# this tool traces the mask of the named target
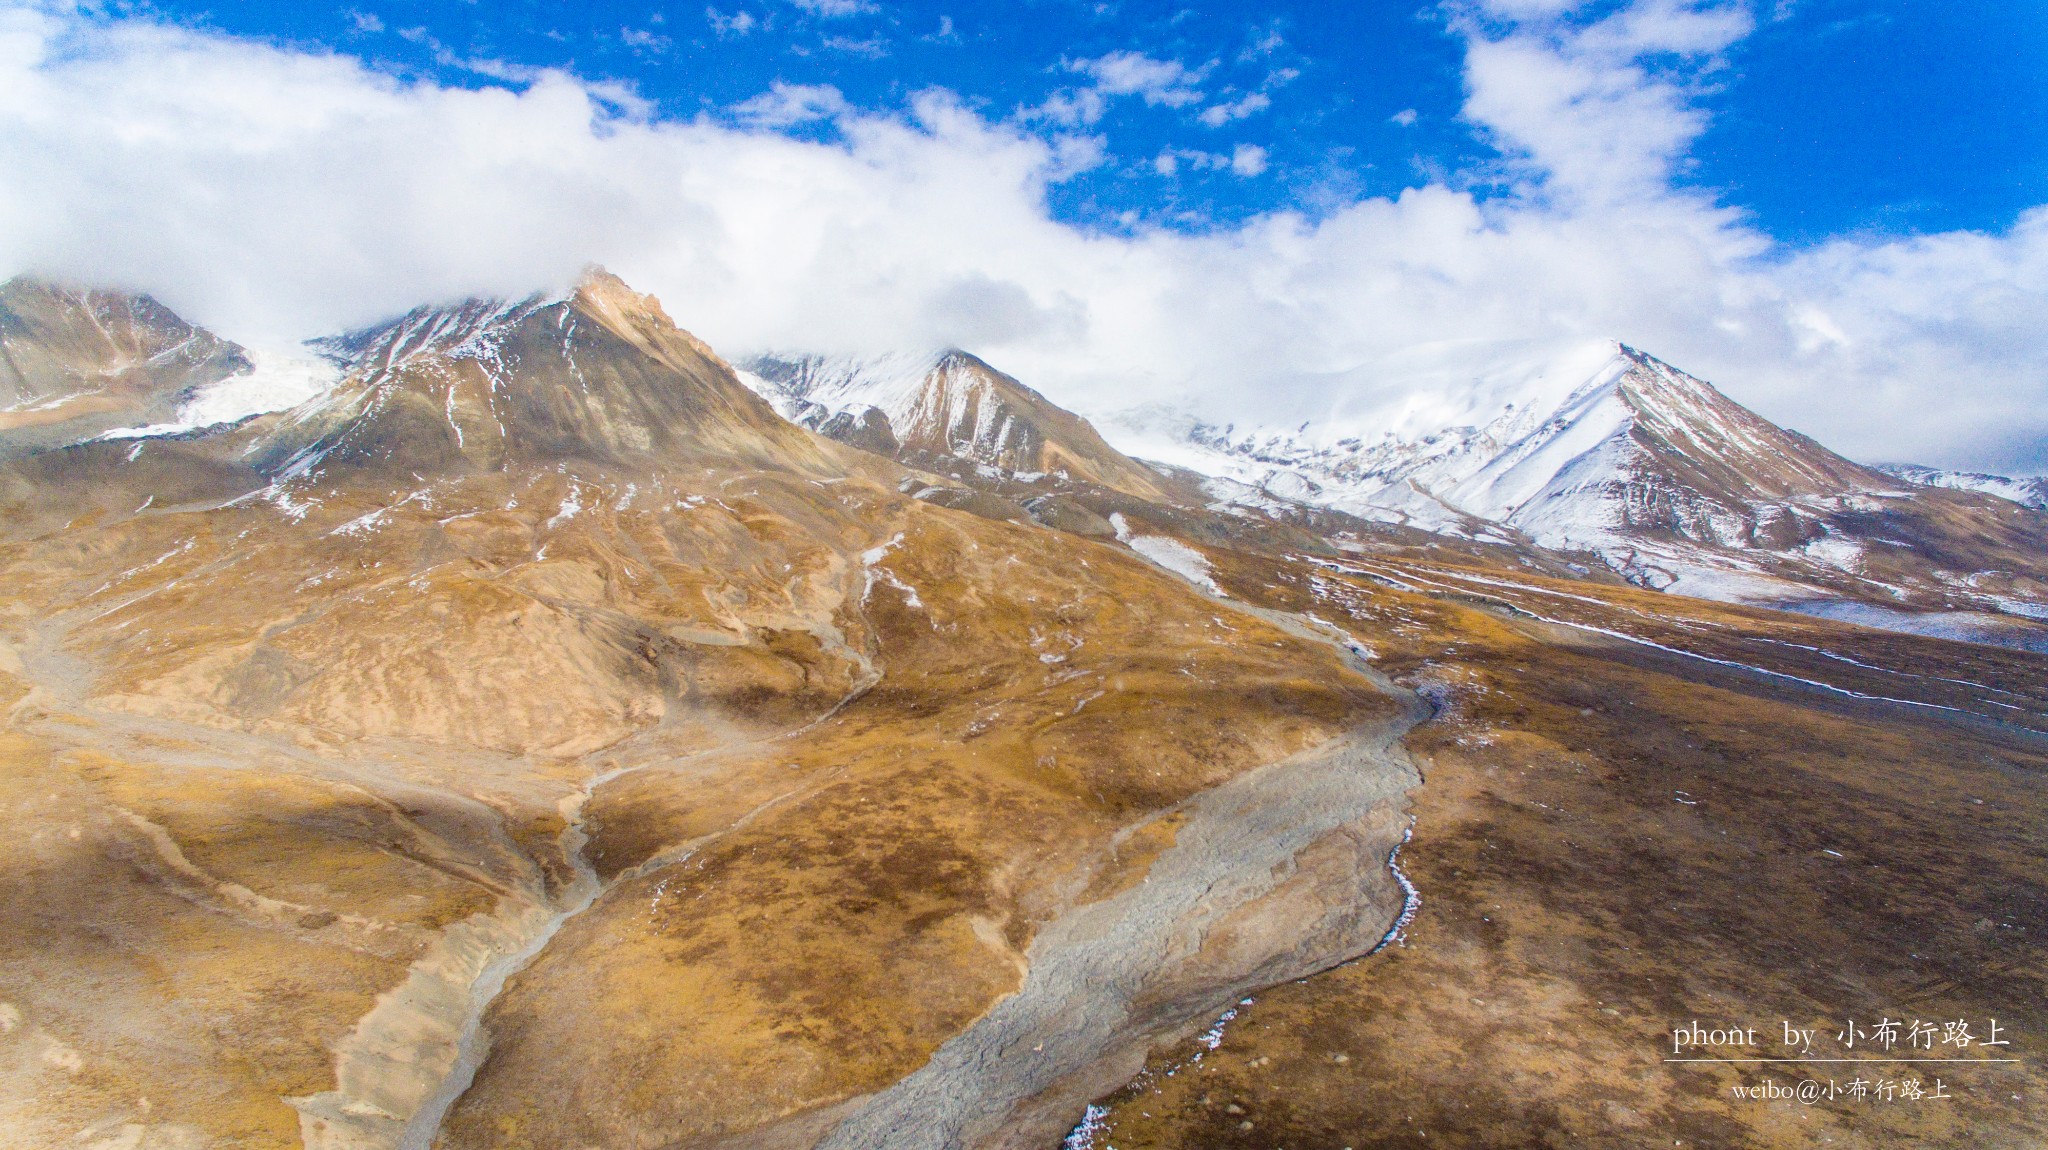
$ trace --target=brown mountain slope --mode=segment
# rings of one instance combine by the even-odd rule
[[[81,440],[113,428],[169,422],[179,401],[195,390],[252,368],[241,348],[189,324],[146,295],[62,287],[22,275],[0,285],[0,457]]]
[[[1440,701],[1439,717],[1410,736],[1426,779],[1400,863],[1421,898],[1404,943],[1372,959],[1260,994],[1206,1040],[1162,1049],[1130,1088],[1107,1099],[1080,1146],[1156,1150],[1172,1147],[1595,1147],[2024,1147],[2048,1138],[2039,1099],[2048,1077],[2032,1054],[2043,1032],[2048,851],[2037,825],[2048,798],[2048,691],[2041,657],[1512,572],[1367,555],[1287,572],[1211,553],[1230,593],[1319,614],[1374,646],[1381,666]],[[1673,1028],[1696,1020],[1710,1027],[1755,1027],[1757,1044],[1673,1050]],[[2019,1058],[2012,1064],[1795,1063],[1811,1058]],[[1782,1043],[1786,1023],[1814,1033],[1810,1052]],[[1749,1063],[1671,1063],[1673,1054],[1754,1060]],[[1747,1094],[1816,1083],[1805,1098]],[[1870,1036],[1885,1018],[1898,1024],[1891,1046]],[[1906,1038],[1915,1019],[1933,1024],[1936,1037]],[[1993,1020],[2009,1047],[1982,1046]]]
[[[1538,576],[1535,557],[1391,531],[1322,539],[1341,519],[1274,523],[1076,484],[1053,516],[1033,482],[979,476],[949,508],[931,477],[777,422],[650,302],[597,280],[569,299],[431,309],[335,346],[353,373],[329,400],[209,435],[57,449],[0,466],[9,515],[0,516],[0,804],[16,833],[0,840],[0,1146],[397,1148],[1048,1148],[1153,1054],[1165,1059],[1111,1113],[1115,1145],[1640,1145],[1645,1140],[1791,1146],[1811,1128],[1869,1145],[2038,1143],[2032,1062],[1947,1111],[1737,1107],[1726,1090],[1762,1076],[1667,1067],[1653,1056],[1673,1016],[1818,1020],[1880,1010],[1998,1017],[2015,1036],[2041,1031],[2041,741],[2048,714],[2039,659]],[[1399,857],[1423,897],[1405,947],[1378,951],[1406,893],[1389,863],[1419,780],[1402,738],[1428,756],[1415,840]]]
[[[1894,489],[1892,478],[1836,454],[1809,437],[1779,427],[1722,395],[1716,388],[1625,344],[1618,350],[1630,367],[1618,378],[1618,395],[1634,414],[1628,437],[1644,452],[1661,489],[1692,491],[1733,508],[1749,501],[1833,495],[1851,491]]]
[[[832,468],[813,440],[789,425],[737,380],[724,362],[670,320],[651,297],[640,296],[610,274],[594,270],[565,298],[538,296],[516,302],[473,300],[456,306],[420,308],[386,324],[322,342],[323,349],[346,367],[347,379],[324,401],[293,413],[264,435],[252,457],[258,467],[284,477],[339,466],[385,470],[486,470],[567,460],[603,463],[658,460],[675,467],[694,455],[741,463]]]

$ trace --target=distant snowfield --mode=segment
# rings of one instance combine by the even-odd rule
[[[172,423],[116,429],[101,434],[101,439],[127,439],[171,435],[234,422],[255,415],[286,410],[321,396],[333,387],[342,373],[333,363],[302,353],[260,349],[244,349],[254,366],[251,371],[227,378],[199,392],[180,406]]]

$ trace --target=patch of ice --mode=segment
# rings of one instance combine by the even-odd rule
[[[860,557],[866,572],[866,582],[862,597],[864,603],[878,581],[902,592],[908,606],[921,610],[925,607],[915,588],[901,580],[896,574],[880,565],[890,550],[901,544],[905,536],[900,532],[886,542],[862,552]],[[933,626],[937,627],[937,621],[933,619]]]
[[[1096,1137],[1107,1130],[1108,1126],[1104,1120],[1110,1115],[1107,1109],[1090,1103],[1085,1109],[1082,1119],[1062,1141],[1062,1150],[1094,1150]],[[1112,1146],[1104,1150],[1115,1150]]]
[[[1860,571],[1866,548],[1861,544],[1833,535],[1810,541],[1800,549],[1803,554],[1819,563],[1853,574]]]
[[[1400,866],[1398,860],[1401,850],[1411,841],[1414,821],[1411,816],[1410,826],[1404,831],[1403,840],[1392,849],[1388,861],[1388,868],[1403,891],[1404,899],[1403,909],[1394,924],[1369,953],[1375,953],[1389,945],[1405,945],[1406,930],[1418,914],[1422,901],[1418,890]]]
[[[878,546],[862,552],[860,557],[864,566],[872,567],[882,561],[890,550],[901,544],[904,538],[904,533],[899,532],[888,541]]]
[[[382,524],[388,515],[389,508],[380,508],[349,521],[331,530],[328,534],[352,536],[371,534]]]

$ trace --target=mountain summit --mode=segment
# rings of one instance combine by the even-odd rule
[[[266,440],[259,455],[266,469],[294,475],[322,466],[496,470],[514,464],[576,459],[611,463],[658,457],[671,463],[699,457],[818,466],[825,462],[815,443],[740,383],[723,360],[673,322],[652,297],[639,294],[607,272],[594,268],[566,295],[537,294],[522,300],[473,299],[454,304],[421,307],[385,323],[316,342],[316,346],[345,370],[344,383],[322,401],[294,412]]]
[[[772,401],[785,416],[837,440],[911,462],[949,456],[1010,474],[1060,475],[1150,499],[1162,496],[1157,477],[1149,468],[1112,447],[1090,423],[968,352],[951,349],[925,353],[900,353],[867,358],[769,354],[745,362],[743,378]]]
[[[1648,1062],[1619,1087],[1605,1069],[1668,1018],[1672,972],[1729,1018],[1811,1018],[1911,1001],[1931,1017],[2001,1019],[2015,1038],[2048,1027],[2037,1001],[2048,689],[2041,656],[1645,592],[1590,568],[1596,558],[1650,586],[1714,590],[1739,578],[1852,608],[2010,595],[2006,642],[2037,642],[2048,516],[1985,495],[1895,484],[1751,415],[1696,378],[1614,344],[1415,388],[1405,423],[1355,375],[1354,418],[1267,436],[1197,428],[1169,447],[1290,496],[1138,462],[1019,382],[962,351],[855,364],[796,359],[744,378],[641,295],[599,271],[565,293],[439,304],[319,344],[340,373],[284,410],[174,400],[175,423],[93,430],[0,461],[0,848],[0,1145],[268,1150],[549,1150],[565,1146],[953,1150],[1080,1145],[1329,1145],[1334,1129],[1360,1144],[1539,1145],[1563,1127],[1615,1146],[1698,1128],[1761,1146],[1782,1132],[1782,1115],[1702,1091],[1697,1068]],[[129,369],[153,396],[232,347],[128,297],[42,292],[7,331],[15,415],[112,394]],[[2043,1143],[2004,1087],[1942,1104],[1953,1147]],[[1922,1144],[1924,1110],[1862,1106],[1873,1145]],[[1444,527],[1435,535],[1302,505],[1304,498]],[[2048,1073],[2015,1065],[2013,1094],[2041,1095]],[[1844,978],[1816,980],[1802,956],[1821,945]],[[1518,1094],[1533,1049],[1558,1073]],[[1587,1012],[1629,985],[1641,1010]]]

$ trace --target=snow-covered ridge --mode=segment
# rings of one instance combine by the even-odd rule
[[[1211,477],[1202,485],[1216,509],[1255,514],[1304,503],[1456,537],[1587,554],[1641,586],[1725,600],[1790,603],[1849,594],[1892,601],[1992,602],[1977,585],[1919,555],[1910,539],[1959,528],[1918,510],[1913,482],[1854,463],[1745,409],[1705,382],[1617,341],[1546,345],[1465,345],[1425,350],[1336,379],[1322,401],[1330,415],[1289,426],[1221,426],[1180,411],[1141,408],[1104,422],[1124,451]],[[1915,472],[1903,478],[2025,497],[2032,493],[2014,481]],[[1998,564],[1997,549],[2018,546],[2025,529],[2015,523],[1991,536],[1957,538],[1956,547]],[[1984,574],[1994,583],[2015,577],[2001,566]]]
[[[1330,507],[1363,517],[1462,536],[1508,536],[1489,528],[1543,487],[1543,481],[1617,429],[1620,417],[1603,394],[1625,368],[1619,345],[1605,340],[1533,345],[1458,345],[1417,351],[1330,379],[1325,412],[1292,427],[1213,425],[1183,411],[1154,407],[1125,411],[1104,421],[1113,442],[1133,454],[1249,486],[1258,496]]]
[[[1912,484],[1976,492],[1994,496],[2040,510],[2048,510],[2048,477],[2015,478],[1985,473],[1950,471],[1910,464],[1880,464],[1877,469]]]
[[[395,319],[344,334],[310,341],[308,345],[347,371],[393,370],[419,358],[434,356],[493,359],[503,334],[537,312],[567,303],[567,297],[557,294],[536,294],[520,300],[472,299],[455,304],[420,306]]]
[[[746,361],[740,377],[792,421],[840,438],[852,438],[852,428],[872,425],[876,439],[883,439],[881,426],[871,421],[877,411],[886,419],[887,438],[898,445],[912,446],[1014,471],[1020,464],[1018,453],[1036,448],[1030,435],[1021,433],[1019,404],[1000,392],[995,369],[956,348],[855,357],[772,353]]]
[[[1132,412],[1111,426],[1131,446],[1154,458],[1250,486],[1263,496],[1319,504],[1368,518],[1477,538],[1523,536],[1552,548],[1608,551],[1642,527],[1718,545],[1750,546],[1765,502],[1826,497],[1894,485],[1762,420],[1695,378],[1619,342],[1545,348],[1546,357],[1472,371],[1464,385],[1447,369],[1439,382],[1462,393],[1455,399],[1410,401],[1406,410],[1383,412],[1387,427],[1414,427],[1429,405],[1469,414],[1476,396],[1499,404],[1474,422],[1340,437],[1325,423],[1290,429],[1215,427],[1185,417],[1161,420],[1156,412]]]

